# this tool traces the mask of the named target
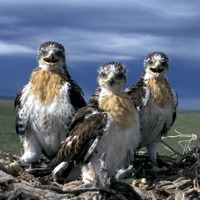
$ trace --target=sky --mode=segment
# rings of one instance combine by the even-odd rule
[[[18,90],[27,83],[32,70],[38,66],[36,57],[39,46],[44,42],[49,41],[56,41],[61,43],[65,47],[66,53],[66,59],[69,72],[74,80],[76,80],[83,90],[85,94],[85,99],[88,100],[90,96],[95,90],[98,85],[96,79],[99,66],[106,62],[113,61],[118,61],[124,64],[128,70],[128,79],[125,87],[127,87],[135,83],[144,72],[143,63],[145,57],[150,53],[154,51],[160,51],[166,54],[169,59],[169,69],[167,76],[170,84],[178,94],[179,100],[179,109],[200,109],[200,12],[200,0],[195,0],[191,1],[185,0],[105,0],[98,1],[90,0],[0,0],[0,1],[0,96],[15,97]]]

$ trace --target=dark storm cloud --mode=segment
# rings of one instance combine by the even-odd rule
[[[80,83],[88,97],[95,89],[97,85],[96,80],[97,69],[102,63],[112,60],[117,60],[123,62],[127,67],[129,72],[129,76],[127,85],[134,83],[143,71],[143,60],[146,55],[152,51],[162,51],[166,53],[170,59],[170,70],[168,75],[171,83],[178,92],[182,100],[179,104],[182,107],[186,107],[181,102],[185,102],[185,99],[200,99],[200,94],[199,89],[192,84],[195,79],[195,85],[199,85],[200,81],[197,77],[199,66],[200,26],[198,25],[200,20],[200,12],[199,14],[200,1],[196,0],[192,3],[188,1],[178,1],[170,0],[166,1],[154,0],[143,0],[139,1],[133,0],[104,0],[100,1],[84,0],[75,0],[40,1],[20,0],[16,1],[8,0],[0,3],[0,45],[1,67],[5,69],[0,75],[0,79],[6,84],[1,84],[0,89],[0,95],[9,95],[14,96],[18,88],[27,82],[30,73],[37,65],[36,57],[37,49],[42,42],[49,40],[56,40],[62,43],[66,47],[67,60],[69,69],[75,79]],[[195,108],[199,107],[200,104],[195,103]]]

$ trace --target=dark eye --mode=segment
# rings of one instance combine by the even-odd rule
[[[101,77],[104,78],[108,77],[107,76],[107,74],[105,73],[101,73]]]
[[[61,52],[63,51],[60,50],[56,51],[56,55],[57,57],[61,57],[63,53]]]
[[[152,62],[154,61],[150,60],[147,62],[151,65],[154,63]]]
[[[41,52],[44,56],[48,55],[48,51],[44,50],[41,51]]]
[[[115,78],[120,79],[124,76],[123,73],[120,73],[115,76],[117,77]]]
[[[161,64],[162,66],[166,66],[167,64],[167,62],[166,61],[162,61]]]

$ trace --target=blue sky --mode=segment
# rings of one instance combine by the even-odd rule
[[[66,56],[68,68],[70,73],[83,89],[87,100],[97,87],[96,77],[98,67],[105,62],[112,61],[120,61],[128,68],[128,80],[126,86],[134,84],[143,72],[143,61],[147,54],[153,51],[162,51],[170,58],[169,67],[168,78],[171,85],[177,92],[179,96],[179,108],[194,109],[200,109],[200,28],[200,0],[194,0],[191,2],[187,0],[170,0],[166,1],[162,0],[104,0],[99,1],[91,0],[57,0],[53,1],[45,0],[8,0],[0,2],[0,67],[1,71],[0,76],[0,96],[4,96],[15,97],[17,92],[28,80],[31,72],[37,65],[37,50],[41,43],[51,40],[59,42],[63,44],[66,50]]]

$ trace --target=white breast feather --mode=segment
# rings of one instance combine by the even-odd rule
[[[107,130],[102,139],[99,141],[95,150],[98,153],[93,153],[93,157],[90,161],[95,172],[98,172],[100,169],[100,163],[98,159],[96,158],[100,158],[105,151],[106,157],[106,168],[108,173],[108,177],[114,175],[117,171],[118,170],[130,164],[130,161],[134,159],[134,154],[140,140],[140,132],[139,117],[136,111],[135,116],[135,123],[131,124],[128,129],[124,130],[116,124],[114,122],[111,117],[111,116],[108,117]],[[82,168],[82,176],[84,184],[90,182],[87,180],[92,180],[92,176],[88,169],[86,165],[85,164]]]
[[[68,91],[70,86],[68,82],[61,87],[59,94],[46,104],[42,104],[39,99],[35,97],[33,93],[31,93],[31,87],[28,83],[24,88],[22,92],[23,94],[20,99],[22,107],[19,111],[19,115],[22,120],[24,125],[26,125],[27,129],[25,132],[25,137],[33,133],[39,142],[37,148],[43,149],[47,154],[51,155],[55,153],[59,147],[61,142],[63,141],[68,133],[68,126],[71,120],[73,115],[75,114],[75,110],[70,101]]]
[[[140,147],[146,146],[154,141],[157,141],[157,143],[160,139],[160,133],[163,128],[164,124],[166,124],[166,127],[170,128],[172,121],[173,115],[172,115],[175,109],[175,105],[166,105],[165,107],[161,108],[150,98],[147,103],[149,105],[147,105],[140,109],[141,123],[141,129],[142,127],[141,136],[141,140]]]

